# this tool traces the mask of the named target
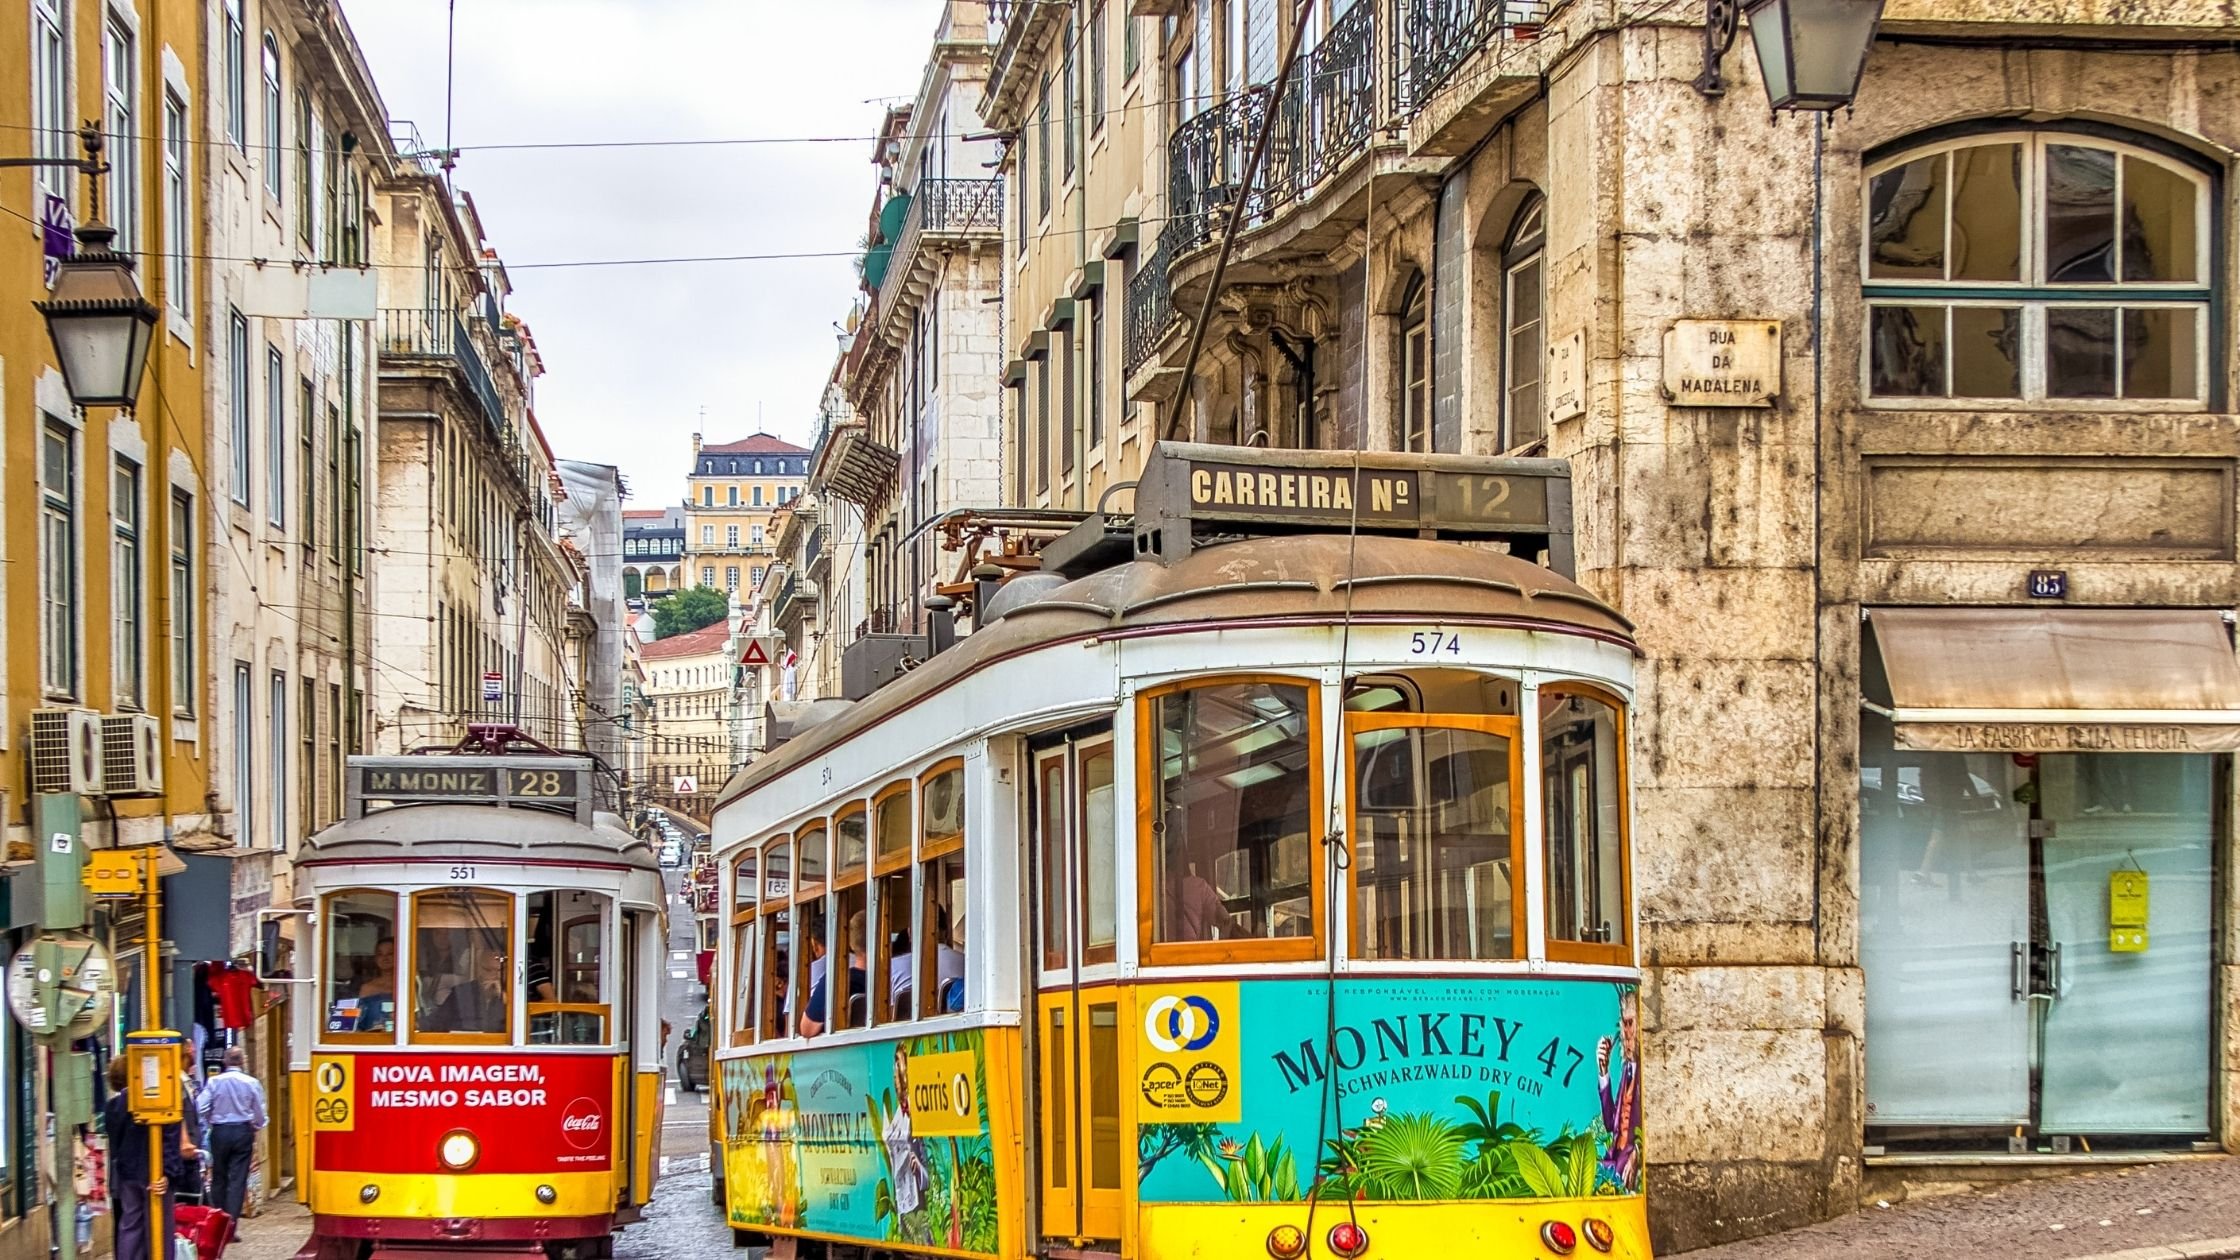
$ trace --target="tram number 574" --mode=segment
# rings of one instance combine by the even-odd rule
[[[1459,636],[1448,632],[1433,630],[1413,632],[1410,638],[1410,654],[1414,656],[1449,655],[1461,655],[1461,646]]]

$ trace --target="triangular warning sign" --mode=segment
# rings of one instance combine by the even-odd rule
[[[741,664],[752,666],[761,666],[770,664],[769,659],[762,643],[758,640],[750,640],[747,644],[741,659]]]

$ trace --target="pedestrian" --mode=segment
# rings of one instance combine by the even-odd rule
[[[151,1228],[160,1229],[164,1260],[174,1257],[172,1179],[184,1177],[186,1160],[198,1158],[201,1151],[183,1139],[179,1123],[161,1126],[163,1155],[160,1168],[151,1169],[148,1127],[131,1114],[127,1089],[129,1078],[125,1060],[120,1057],[110,1061],[107,1075],[111,1093],[103,1109],[103,1128],[107,1140],[114,1225],[113,1254],[119,1260],[153,1260]],[[151,1224],[149,1210],[151,1194],[162,1196],[161,1220]]]
[[[212,1205],[223,1210],[236,1222],[235,1233],[243,1209],[256,1135],[268,1125],[265,1090],[259,1081],[245,1070],[245,1054],[238,1046],[224,1051],[222,1071],[206,1083],[199,1101],[202,1118],[210,1143],[212,1170]]]

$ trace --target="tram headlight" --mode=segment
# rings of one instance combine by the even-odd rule
[[[556,1201],[557,1195],[555,1188],[547,1184],[540,1184],[535,1189],[535,1196],[540,1203],[547,1206],[553,1205]]]
[[[367,1184],[361,1188],[359,1195],[361,1203],[369,1205],[373,1203],[379,1198],[380,1190],[378,1186],[373,1184]]]
[[[1267,1236],[1266,1248],[1273,1260],[1297,1260],[1306,1251],[1307,1239],[1300,1227],[1287,1224],[1276,1226]]]
[[[1333,1226],[1327,1236],[1327,1242],[1332,1252],[1346,1260],[1352,1260],[1365,1252],[1369,1245],[1369,1236],[1363,1228],[1351,1221],[1341,1221]]]
[[[443,1136],[439,1143],[438,1156],[444,1166],[453,1171],[463,1171],[471,1167],[479,1157],[479,1143],[471,1133],[463,1130],[453,1130]]]

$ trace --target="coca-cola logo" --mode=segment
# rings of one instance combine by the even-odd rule
[[[590,1150],[598,1145],[603,1135],[604,1121],[603,1109],[596,1100],[586,1097],[579,1097],[568,1104],[563,1113],[560,1124],[562,1136],[568,1144],[578,1150]]]

